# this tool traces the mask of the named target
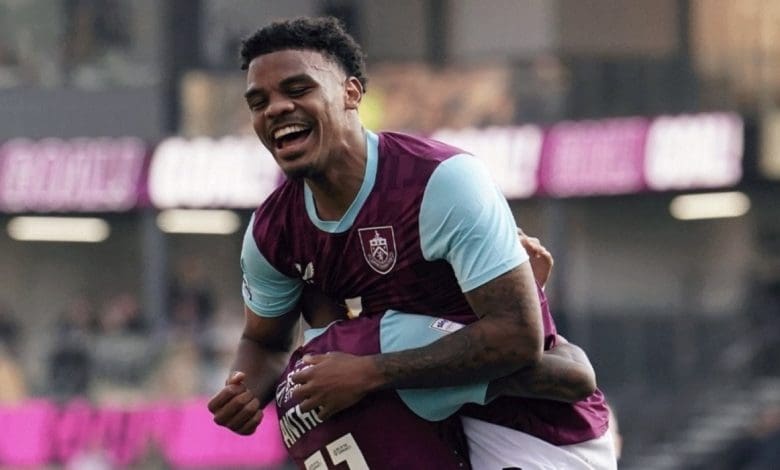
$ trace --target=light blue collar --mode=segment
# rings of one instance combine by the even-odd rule
[[[378,161],[378,136],[373,132],[366,130],[366,142],[367,156],[366,167],[363,181],[360,189],[356,197],[342,218],[336,221],[330,221],[322,220],[318,217],[314,200],[312,193],[309,187],[304,182],[304,191],[305,207],[310,219],[315,226],[321,230],[330,233],[342,233],[349,229],[353,224],[375,184]]]

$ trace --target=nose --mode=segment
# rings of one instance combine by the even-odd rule
[[[277,97],[275,98],[271,98],[265,110],[266,118],[274,118],[290,112],[294,109],[293,101],[285,97]]]

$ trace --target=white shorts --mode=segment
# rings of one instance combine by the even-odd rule
[[[474,470],[497,470],[511,468],[526,470],[616,470],[617,466],[612,435],[608,432],[598,438],[578,444],[565,446],[556,446],[526,433],[472,418],[461,417],[468,443],[471,463]]]

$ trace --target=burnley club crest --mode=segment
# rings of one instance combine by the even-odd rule
[[[364,257],[370,267],[380,274],[387,274],[395,265],[397,257],[396,247],[394,233],[392,226],[383,226],[377,227],[363,228],[358,230]]]

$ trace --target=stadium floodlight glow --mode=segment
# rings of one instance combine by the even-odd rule
[[[226,235],[234,233],[238,230],[241,224],[240,218],[235,212],[227,210],[205,210],[183,209],[171,209],[160,212],[157,217],[157,225],[163,232],[170,233],[213,234],[217,234]]]
[[[721,218],[738,217],[747,213],[750,208],[750,198],[742,192],[734,191],[729,192],[694,194],[677,196],[670,202],[670,211],[673,217],[680,220],[691,220]]]
[[[29,216],[19,216],[10,220],[7,225],[7,232],[12,239],[23,241],[75,242],[96,243],[106,240],[110,233],[110,226],[105,220],[98,218]]]

